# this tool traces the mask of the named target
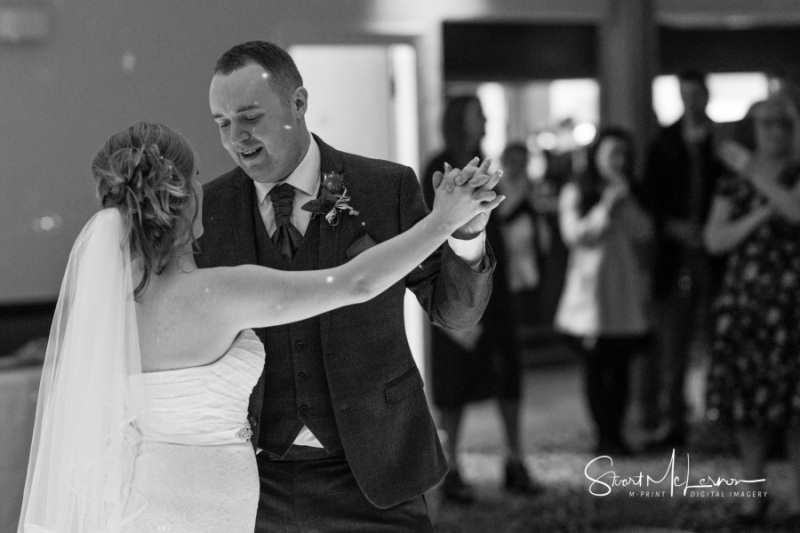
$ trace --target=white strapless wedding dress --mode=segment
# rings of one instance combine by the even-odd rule
[[[133,487],[146,499],[147,507],[122,530],[126,533],[162,532],[179,533],[250,533],[254,531],[259,492],[259,483],[254,451],[249,440],[250,428],[247,419],[248,399],[262,371],[265,356],[262,343],[252,330],[245,330],[239,335],[226,353],[216,362],[203,366],[144,374],[146,410],[136,423],[142,439],[134,468]]]

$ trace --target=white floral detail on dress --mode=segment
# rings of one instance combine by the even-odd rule
[[[248,440],[253,436],[253,432],[248,421],[239,431],[236,435],[244,441]]]

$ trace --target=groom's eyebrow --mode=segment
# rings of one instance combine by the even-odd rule
[[[257,104],[248,104],[250,105],[245,105],[237,108],[235,111],[236,114],[240,114],[251,110],[260,108],[261,107]]]
[[[240,107],[236,109],[234,114],[240,114],[251,110],[260,108],[260,106],[256,104],[245,105]],[[215,119],[219,118],[223,118],[223,115],[219,113],[216,113],[211,116]]]

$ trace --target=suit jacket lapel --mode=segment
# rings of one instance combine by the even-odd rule
[[[341,228],[331,228],[323,218],[319,223],[319,253],[318,260],[320,269],[332,268],[337,265],[337,257]],[[320,173],[333,172],[343,172],[342,164],[337,151],[326,144],[318,137],[313,135],[319,146],[321,155]],[[323,350],[326,345],[330,321],[330,313],[326,313],[320,316],[320,325],[321,343]]]
[[[234,213],[233,217],[235,221],[234,226],[237,230],[230,233],[236,242],[237,264],[258,264],[254,226],[254,207],[255,203],[254,194],[254,187],[251,180],[240,168],[233,186],[234,190],[230,207]]]

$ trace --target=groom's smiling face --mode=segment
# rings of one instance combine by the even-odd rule
[[[249,63],[229,74],[218,74],[213,77],[209,93],[210,106],[213,117],[218,125],[222,144],[236,163],[255,181],[266,183],[277,182],[287,177],[296,167],[305,155],[309,144],[309,135],[304,120],[307,103],[307,93],[303,87],[296,88],[290,95],[270,81],[270,74],[257,63]]]

